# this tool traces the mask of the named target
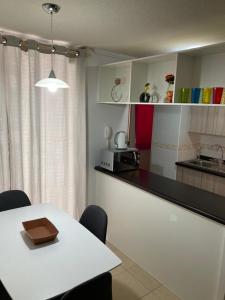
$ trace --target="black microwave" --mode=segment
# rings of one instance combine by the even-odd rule
[[[126,171],[135,170],[139,168],[140,154],[137,149],[133,148],[128,148],[126,149],[111,149],[103,150],[101,155],[100,166],[115,173],[117,173]]]

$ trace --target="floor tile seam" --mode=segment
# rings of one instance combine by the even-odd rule
[[[159,287],[155,288],[145,295],[138,299],[139,300],[141,300],[148,295],[153,294],[153,292],[154,292],[162,287],[163,287],[162,283]]]
[[[159,286],[156,288],[151,289],[153,290],[149,290],[149,288],[145,287],[142,282],[138,279],[137,278],[136,279],[132,273],[130,273],[128,269],[125,270],[129,272],[129,274],[133,277],[135,278],[134,279],[138,281],[143,285],[141,286],[144,286],[144,288],[148,289],[150,292],[154,291],[159,288],[163,286],[163,284],[161,283],[156,279],[152,276],[154,280],[157,280],[155,281],[159,282]],[[148,273],[145,271],[138,265],[141,269],[142,271]]]

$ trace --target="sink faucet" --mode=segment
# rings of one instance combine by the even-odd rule
[[[218,163],[221,168],[224,162],[224,157],[223,159],[224,154],[223,151],[223,147],[221,145],[217,144],[216,147],[217,145],[217,150],[218,152],[221,151],[221,155],[219,159],[218,157]]]
[[[201,154],[201,146],[199,146],[196,151],[196,157],[199,161]]]

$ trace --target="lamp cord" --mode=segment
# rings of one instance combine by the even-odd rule
[[[50,12],[51,18],[51,70],[53,70],[53,12],[52,11]]]

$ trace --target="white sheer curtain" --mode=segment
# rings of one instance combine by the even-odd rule
[[[22,189],[27,193],[33,203],[40,203],[51,202],[78,218],[85,207],[86,189],[86,120],[85,97],[85,67],[83,58],[70,59],[61,55],[54,55],[54,69],[57,77],[63,79],[70,85],[70,89],[62,89],[53,94],[45,89],[34,87],[35,81],[48,76],[50,69],[50,55],[40,53],[33,50],[25,52],[16,47],[0,45],[0,191],[11,189]]]

